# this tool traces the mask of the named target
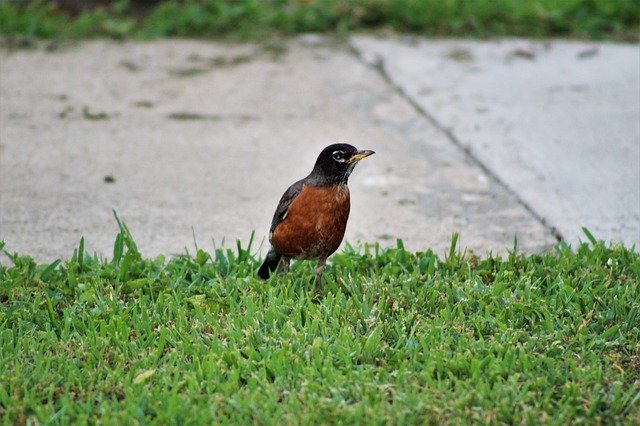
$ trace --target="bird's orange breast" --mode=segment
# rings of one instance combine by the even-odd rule
[[[350,209],[350,196],[348,187],[344,185],[339,185],[327,187],[316,187],[303,185],[299,195],[291,203],[284,219],[276,227],[270,235],[270,242],[278,253],[292,258],[315,259],[329,256],[338,248],[343,238],[345,231]]]

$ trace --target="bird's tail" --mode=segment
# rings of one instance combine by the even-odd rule
[[[282,256],[278,253],[272,248],[271,248],[266,256],[265,260],[261,266],[258,271],[258,276],[262,279],[268,279],[271,272],[275,271],[280,261]]]

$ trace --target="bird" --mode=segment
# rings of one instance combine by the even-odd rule
[[[270,248],[263,263],[258,271],[258,276],[263,279],[268,279],[271,274],[279,268],[284,272],[288,272],[291,259],[317,260],[316,275],[316,291],[320,293],[322,284],[322,275],[328,257],[336,251],[343,239],[350,211],[350,193],[347,185],[349,177],[359,161],[375,153],[371,150],[359,150],[350,144],[339,143],[327,146],[320,153],[310,174],[304,178],[293,183],[283,194],[274,213],[269,232]]]

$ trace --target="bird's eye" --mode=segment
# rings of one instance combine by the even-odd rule
[[[343,152],[339,151],[334,151],[333,154],[333,159],[336,161],[341,162],[345,161]]]

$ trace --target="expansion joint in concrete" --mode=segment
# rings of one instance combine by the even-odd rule
[[[466,158],[480,169],[485,175],[489,179],[504,189],[508,193],[537,221],[559,242],[566,240],[559,230],[551,224],[528,203],[514,190],[483,162],[474,154],[472,150],[458,139],[451,130],[441,124],[434,116],[411,97],[400,85],[395,82],[385,68],[385,64],[383,58],[377,57],[372,61],[366,59],[360,50],[350,43],[349,48],[350,52],[364,65],[376,71],[385,82],[390,87],[403,99],[410,104],[415,111],[429,121],[436,129],[444,134],[449,141],[462,151]]]

